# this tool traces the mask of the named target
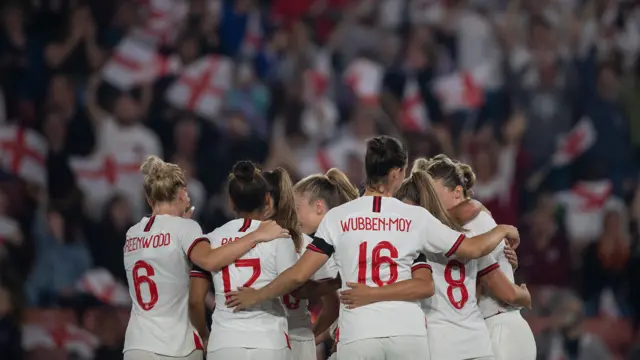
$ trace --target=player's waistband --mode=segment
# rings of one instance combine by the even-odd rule
[[[488,326],[492,325],[511,321],[515,319],[523,319],[521,315],[519,310],[515,309],[506,312],[500,311],[496,313],[485,318],[485,321]]]

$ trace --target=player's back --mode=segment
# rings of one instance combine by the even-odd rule
[[[202,233],[200,227],[195,221],[168,215],[158,215],[143,219],[128,230],[124,247],[124,264],[129,285],[129,292],[133,302],[131,314],[126,334],[124,350],[144,350],[167,356],[186,356],[197,348],[202,348],[195,329],[190,323],[188,311],[189,276],[190,263],[187,257],[191,247],[201,239]]]
[[[295,247],[291,239],[277,239],[272,241],[258,244],[248,252],[232,264],[213,274],[213,279],[216,305],[213,313],[208,352],[224,348],[247,348],[270,349],[276,350],[288,347],[288,341],[286,311],[280,299],[272,299],[259,304],[252,308],[234,313],[233,309],[225,305],[226,298],[225,294],[240,287],[251,287],[257,289],[263,287],[276,278],[278,274],[294,264],[297,259]],[[236,219],[229,222],[207,235],[213,248],[224,246],[257,229],[261,221],[246,219]]]
[[[429,340],[432,358],[459,360],[487,356],[492,354],[488,331],[477,304],[476,291],[476,284],[477,278],[490,269],[497,265],[488,258],[475,259],[471,260],[459,258],[455,255],[448,257],[444,254],[438,254],[426,253],[426,259],[431,266],[435,289],[435,294],[430,298],[422,301],[422,306],[427,316]]]
[[[394,198],[374,196],[365,196],[330,210],[325,216],[315,236],[333,247],[335,262],[340,272],[344,289],[346,282],[353,282],[380,287],[411,278],[411,268],[420,251],[423,232],[418,224],[421,214],[427,210],[406,204]],[[392,302],[380,302],[353,309],[341,306],[339,321],[341,343],[347,343],[363,339],[410,335],[426,336],[425,319],[418,302]]]
[[[519,310],[518,307],[508,305],[498,301],[488,294],[481,294],[478,299],[478,304],[483,317],[486,318],[499,314]],[[469,230],[479,234],[487,232],[498,225],[488,212],[482,211],[479,215],[464,226]],[[500,269],[511,282],[515,283],[514,271],[504,253],[505,241],[495,248],[490,255],[497,261]]]

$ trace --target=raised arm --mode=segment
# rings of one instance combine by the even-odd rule
[[[451,249],[446,254],[447,258],[455,254],[455,255],[459,257],[471,259],[476,259],[489,254],[506,238],[514,250],[519,244],[519,235],[518,231],[515,227],[508,225],[499,225],[491,230],[483,234],[468,238],[464,236],[458,238]]]
[[[217,248],[212,249],[209,243],[209,239],[203,236],[197,239],[193,243],[187,252],[187,256],[192,262],[206,271],[215,272],[219,271],[224,267],[232,263],[242,256],[259,243],[279,238],[285,238],[289,237],[288,231],[279,226],[276,222],[270,220],[261,222],[259,227],[254,231],[244,236],[238,240]]]
[[[425,256],[421,254],[412,266],[412,279],[401,281],[381,287],[370,287],[365,284],[353,283],[346,283],[351,288],[341,292],[340,299],[343,304],[349,309],[355,308],[376,302],[387,301],[414,301],[419,300],[433,296],[435,288],[432,276],[431,266],[427,264]]]

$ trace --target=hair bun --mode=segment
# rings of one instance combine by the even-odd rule
[[[466,190],[471,190],[475,184],[476,180],[476,176],[472,169],[469,165],[462,163],[458,163],[458,167],[462,173],[462,176],[464,181],[464,185]]]
[[[244,182],[251,182],[254,178],[257,169],[255,165],[250,161],[238,161],[234,166],[232,170],[233,176],[238,180]]]
[[[141,173],[146,177],[153,178],[158,178],[162,177],[163,171],[166,165],[166,164],[163,160],[156,156],[149,156],[143,163],[140,168]]]
[[[387,145],[382,137],[373,137],[367,144],[367,151],[368,151],[372,153],[381,157],[385,157],[386,156],[388,151],[387,149]]]

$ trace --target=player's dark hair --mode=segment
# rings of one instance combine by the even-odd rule
[[[359,191],[349,180],[345,174],[336,168],[332,168],[324,174],[317,174],[309,176],[296,183],[293,189],[296,193],[308,195],[310,203],[319,200],[324,201],[328,209],[338,206],[359,197]]]
[[[463,227],[456,223],[444,208],[435,189],[435,185],[433,180],[429,174],[420,170],[413,170],[409,178],[404,180],[401,186],[394,196],[401,201],[408,201],[429,211],[435,217],[444,224],[453,229],[462,232],[466,231]]]
[[[407,164],[408,154],[406,149],[400,141],[392,137],[386,136],[378,136],[368,140],[365,160],[366,186],[373,187],[385,183],[390,171],[396,168],[402,169]]]
[[[275,221],[281,226],[289,231],[293,240],[297,250],[301,250],[302,242],[302,234],[299,228],[298,218],[295,208],[293,185],[290,177],[286,170],[282,168],[277,168],[272,171],[262,173],[270,187],[270,193],[273,199],[274,205],[274,212],[270,218]]]
[[[458,185],[462,188],[464,198],[470,198],[473,194],[472,189],[475,184],[476,178],[475,174],[469,165],[451,159],[444,154],[440,154],[429,160],[423,158],[415,159],[413,167],[413,171],[420,170],[425,171],[435,179],[441,179],[446,187],[451,190],[455,189]]]

